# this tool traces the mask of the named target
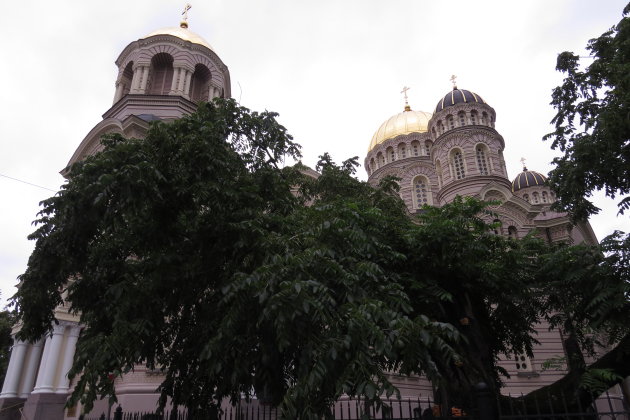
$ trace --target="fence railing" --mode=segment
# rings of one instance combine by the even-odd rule
[[[337,401],[330,409],[330,419],[341,420],[387,419],[392,420],[578,420],[630,420],[630,406],[621,394],[604,393],[591,405],[583,407],[578,402],[577,409],[573,401],[554,398],[526,400],[522,397],[508,396],[495,401],[493,394],[486,390],[480,388],[473,399],[474,407],[466,410],[456,407],[446,407],[428,398],[383,399],[381,405],[373,404],[363,399],[343,398]],[[82,416],[82,420],[281,420],[281,413],[276,408],[254,399],[248,402],[244,401],[236,406],[226,405],[214,412],[201,414],[189,413],[183,410],[166,411],[160,414],[153,412],[126,412],[119,406],[108,417],[106,414]]]

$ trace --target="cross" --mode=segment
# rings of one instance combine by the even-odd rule
[[[452,75],[450,78],[450,80],[452,83],[454,88],[458,87],[456,85],[456,80],[457,76],[456,75]]]
[[[523,156],[520,160],[521,163],[524,169],[526,168],[525,164],[526,160]]]
[[[188,10],[190,10],[192,6],[188,3],[185,6],[184,11],[182,13],[184,22],[185,21],[187,21],[188,17]]]
[[[408,100],[407,91],[411,89],[410,88],[405,86],[400,93],[402,93],[404,96],[405,101],[405,105],[408,105]]]

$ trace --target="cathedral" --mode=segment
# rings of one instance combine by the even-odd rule
[[[506,144],[495,128],[496,112],[478,93],[454,87],[441,98],[436,98],[437,105],[432,113],[414,110],[407,103],[402,111],[386,119],[370,139],[364,163],[369,182],[375,184],[385,176],[394,175],[400,179],[400,195],[411,213],[419,212],[423,205],[440,206],[450,202],[458,195],[473,196],[494,202],[496,234],[518,238],[534,230],[546,241],[596,244],[597,240],[588,222],[572,224],[566,214],[550,210],[555,195],[547,186],[543,175],[524,167],[514,179],[510,180],[503,155]],[[118,68],[113,104],[80,143],[69,161],[68,166],[99,150],[101,136],[107,133],[119,133],[127,137],[143,137],[152,121],[170,121],[195,111],[198,102],[231,95],[229,70],[212,47],[201,37],[190,30],[185,19],[179,26],[155,31],[127,45],[114,62]],[[35,343],[15,341],[0,398],[0,419],[77,419],[82,413],[82,406],[64,407],[73,385],[66,375],[71,366],[81,326],[77,317],[68,313],[68,308],[61,306],[56,309],[57,324],[50,335]],[[562,332],[539,325],[539,344],[534,350],[534,358],[517,354],[500,362],[512,377],[506,381],[505,393],[525,393],[557,380],[564,371],[546,371],[540,366],[544,360],[563,355]],[[118,403],[128,411],[153,411],[157,401],[156,389],[162,378],[159,372],[139,366],[135,371],[115,380]],[[425,379],[392,374],[403,397],[428,396],[432,391],[431,384]],[[98,416],[113,409],[104,401],[99,401],[90,415]]]

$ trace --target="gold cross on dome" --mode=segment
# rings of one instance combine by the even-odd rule
[[[456,75],[452,75],[450,78],[450,80],[452,83],[454,88],[456,88],[457,87],[456,82],[457,77]]]
[[[410,88],[406,86],[404,86],[401,92],[404,96],[405,102],[405,110],[410,110],[409,103],[408,105],[408,100],[407,91],[411,89]]]
[[[187,3],[184,8],[183,13],[182,11],[183,20],[186,21],[187,21],[188,17],[188,11],[193,7],[188,3]]]
[[[521,163],[524,169],[526,168],[526,165],[525,164],[526,160],[523,156],[520,160]]]

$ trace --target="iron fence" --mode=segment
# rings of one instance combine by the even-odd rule
[[[549,398],[542,399],[508,396],[504,396],[496,400],[489,392],[482,390],[473,398],[475,407],[465,410],[455,407],[446,408],[429,398],[384,399],[381,404],[374,404],[362,399],[342,398],[331,407],[328,419],[341,420],[464,420],[630,420],[630,406],[621,393],[617,394],[604,393],[594,403],[584,407],[576,400]],[[223,406],[221,410],[200,414],[188,413],[182,410],[166,411],[160,414],[153,412],[125,412],[119,405],[109,418],[104,414],[83,416],[82,420],[281,420],[281,413],[275,407],[262,403],[258,400],[251,400],[234,406],[230,405]]]

